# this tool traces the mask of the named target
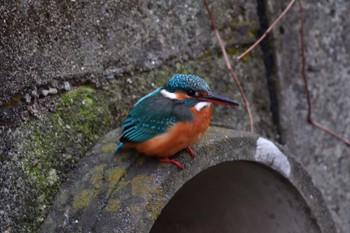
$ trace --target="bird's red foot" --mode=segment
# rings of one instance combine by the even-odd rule
[[[186,146],[186,151],[189,153],[192,158],[193,160],[194,158],[196,155],[196,154],[192,148],[188,146],[187,148]]]
[[[158,160],[161,162],[166,163],[171,163],[175,165],[176,165],[176,166],[179,170],[183,170],[183,167],[179,161],[175,159],[166,158],[162,158]]]

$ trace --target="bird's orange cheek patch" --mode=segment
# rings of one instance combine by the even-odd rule
[[[176,97],[179,101],[180,100],[186,99],[191,97],[186,94],[181,92],[175,92],[176,96]]]

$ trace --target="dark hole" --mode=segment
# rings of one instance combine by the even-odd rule
[[[271,233],[306,232],[311,233],[320,232],[319,228],[312,216],[310,216],[310,210],[302,197],[290,182],[272,169],[257,163],[239,161],[241,162],[227,162],[208,169],[202,172],[189,181],[179,190],[162,211],[152,228],[151,233],[173,233],[177,232],[186,233],[214,233],[212,232],[225,233],[231,232],[238,233],[246,233],[267,232]]]

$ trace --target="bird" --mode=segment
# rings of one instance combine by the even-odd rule
[[[183,170],[183,165],[176,159],[172,157],[180,151],[185,150],[194,158],[195,154],[194,150],[190,147],[201,138],[209,126],[212,114],[212,104],[218,104],[234,106],[240,106],[237,102],[212,92],[208,84],[201,78],[192,74],[173,74],[171,78],[160,87],[139,99],[130,110],[121,125],[122,131],[119,143],[115,148],[115,152],[122,148],[133,148],[144,155],[158,158],[160,162],[175,164],[179,170]]]

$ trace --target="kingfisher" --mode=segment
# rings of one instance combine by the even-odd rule
[[[201,138],[209,126],[212,114],[212,104],[221,104],[234,106],[238,106],[238,103],[225,97],[219,95],[212,92],[206,82],[200,77],[190,74],[174,74],[164,85],[139,99],[134,105],[122,123],[122,133],[119,144],[115,147],[115,153],[121,148],[133,148],[147,156],[156,157],[162,162],[175,164],[178,169],[182,170],[183,166],[178,160],[172,157],[178,152],[186,149],[193,159],[196,154],[190,146]]]

